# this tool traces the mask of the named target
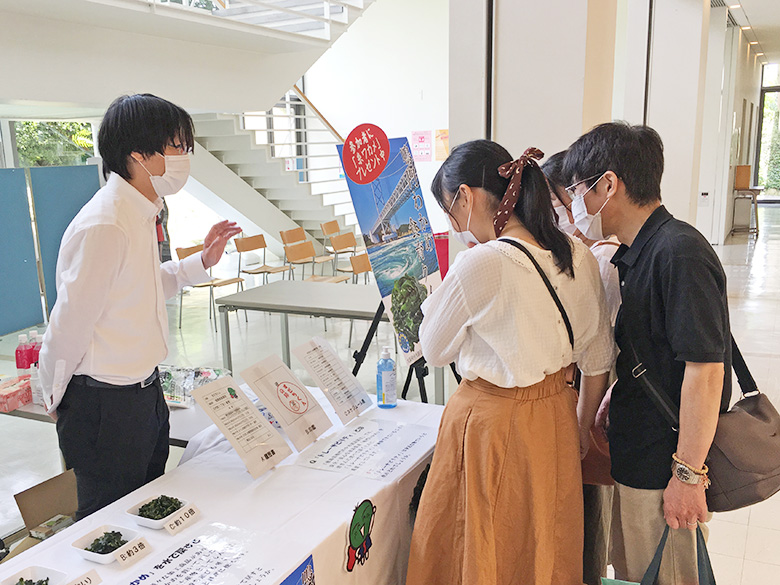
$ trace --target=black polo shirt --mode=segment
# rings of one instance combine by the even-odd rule
[[[654,385],[666,393],[679,408],[685,362],[724,362],[725,373],[721,410],[728,409],[731,389],[731,343],[725,273],[711,245],[693,226],[672,217],[665,207],[659,206],[646,221],[630,247],[622,245],[611,260],[619,270],[622,300],[615,327],[615,335],[620,351],[616,366],[618,378],[611,399],[609,436],[613,478],[621,484],[640,489],[664,489],[671,477],[672,454],[676,451],[678,436],[631,373],[635,365],[627,341],[629,336]]]

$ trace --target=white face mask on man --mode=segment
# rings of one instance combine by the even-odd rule
[[[165,159],[165,173],[161,176],[152,175],[140,161],[137,161],[141,166],[149,175],[152,186],[158,196],[163,197],[177,193],[184,187],[189,177],[190,171],[190,159],[189,154],[173,155],[164,155],[156,153]]]
[[[457,231],[453,225],[453,234],[456,240],[465,246],[470,248],[470,245],[477,245],[481,243],[472,232],[469,231],[471,217],[473,208],[473,200],[472,202],[472,207],[469,211],[467,222],[466,230],[461,232]],[[460,189],[456,194],[448,209],[448,213],[452,218],[451,211],[460,193]]]
[[[610,200],[608,197],[604,203],[595,214],[589,214],[584,199],[586,194],[591,191],[606,173],[604,173],[582,194],[574,198],[572,202],[571,208],[574,219],[574,224],[586,238],[593,240],[600,241],[605,239],[603,233],[601,212]]]

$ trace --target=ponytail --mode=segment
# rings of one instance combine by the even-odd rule
[[[521,168],[519,187],[509,206],[513,206],[514,214],[540,245],[551,252],[559,270],[573,278],[574,274],[571,240],[557,226],[557,222],[550,198],[550,193],[546,178],[533,159],[542,152],[529,150],[516,162],[505,148],[494,142],[486,140],[476,140],[457,146],[442,165],[433,181],[431,189],[436,200],[443,206],[445,193],[453,195],[463,183],[473,188],[482,188],[494,198],[499,212],[505,211],[506,203],[501,204],[509,195],[512,174],[505,170],[508,164],[515,170]],[[499,236],[503,225],[497,231]],[[499,172],[500,166],[504,175]]]

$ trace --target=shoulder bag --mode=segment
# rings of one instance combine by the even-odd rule
[[[765,500],[780,490],[780,416],[766,395],[760,392],[732,335],[732,366],[737,376],[742,396],[728,411],[719,415],[716,433],[706,461],[712,486],[706,492],[709,511],[722,512],[738,509]],[[676,433],[679,427],[679,410],[666,393],[660,391],[650,378],[633,345],[629,339],[629,347],[636,365],[632,371],[633,377],[641,382],[644,390],[664,416]]]

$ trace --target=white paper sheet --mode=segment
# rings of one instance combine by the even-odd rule
[[[316,399],[277,355],[273,355],[240,372],[246,383],[273,415],[290,439],[297,450],[302,451],[333,425]]]
[[[298,458],[297,464],[307,467],[340,472],[388,482],[393,481],[402,475],[435,445],[436,432],[430,428],[412,424],[401,424],[391,421],[375,419],[369,420],[360,420],[353,422],[340,432],[320,442]]]
[[[232,377],[224,377],[192,391],[192,395],[225,436],[242,459],[251,475],[256,478],[276,465],[293,452],[283,438],[260,413]]]
[[[360,383],[338,356],[335,351],[325,339],[318,337],[314,337],[308,342],[294,349],[293,353],[303,364],[333,406],[341,422],[346,424],[370,407],[372,403],[365,390]]]

